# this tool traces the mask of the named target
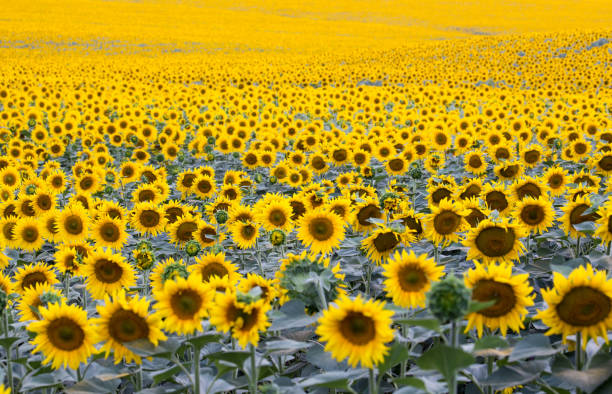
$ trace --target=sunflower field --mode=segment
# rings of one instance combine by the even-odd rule
[[[612,393],[612,130],[612,4],[607,0],[370,1],[176,0],[15,0],[2,2],[0,33],[0,394],[11,393],[378,393],[528,394]]]

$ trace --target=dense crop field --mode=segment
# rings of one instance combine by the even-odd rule
[[[612,5],[607,1],[325,1],[187,1],[17,0],[3,3],[0,24],[0,393],[468,393],[612,393],[612,349],[607,339],[612,326],[612,182]]]

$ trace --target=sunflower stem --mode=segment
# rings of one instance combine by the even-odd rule
[[[373,268],[370,262],[369,261],[366,265],[365,291],[368,297],[370,296],[371,284],[371,280]]]
[[[14,383],[13,378],[13,374],[11,360],[11,346],[7,340],[7,345],[5,349],[7,354],[7,373],[8,385],[11,389],[11,393],[15,392],[13,384]],[[8,319],[9,312],[8,308],[3,311],[3,318],[2,316],[3,323],[3,327],[5,338],[9,338],[9,317]]]
[[[377,386],[375,378],[374,369],[375,368],[370,368],[369,371],[369,381],[368,379],[369,385],[369,394],[377,394]]]
[[[70,300],[69,295],[69,284],[70,280],[68,272],[67,271],[64,275],[63,281],[64,291],[66,299],[69,303]]]
[[[252,394],[256,394],[257,392],[257,386],[258,378],[256,362],[256,355],[255,348],[251,343],[250,347],[251,355],[250,360],[251,366],[250,393]]]
[[[494,364],[494,360],[493,356],[487,356],[487,376],[489,377],[492,375],[493,371]],[[486,388],[486,393],[489,394],[493,394],[493,387],[490,385],[489,384]]]
[[[452,347],[458,347],[457,323],[454,319],[451,323],[450,335],[449,342]],[[457,394],[457,384],[456,379],[457,377],[455,372],[448,383],[448,389],[450,394]]]
[[[324,311],[327,307],[327,302],[325,294],[321,284],[320,281],[318,281],[316,286],[318,295],[321,305],[321,311]]]
[[[143,388],[143,380],[142,369],[142,365],[139,365],[136,374],[136,391],[141,391]]]
[[[576,371],[580,371],[582,370],[583,362],[582,339],[582,335],[580,331],[578,331],[576,335],[576,339],[575,360],[575,365]],[[576,394],[581,394],[582,390],[581,389],[577,387],[576,390]]]
[[[407,360],[401,362],[400,367],[400,377],[405,377],[406,375],[407,364]],[[401,324],[400,331],[401,329],[401,334],[405,339],[407,332],[408,326],[405,324]],[[411,350],[409,347],[409,354]]]
[[[201,347],[199,346],[194,345],[193,348],[193,362],[194,384],[194,393],[196,394],[200,394],[200,361]]]
[[[438,245],[434,245],[434,262],[437,264],[439,264],[439,249]]]
[[[612,241],[611,241],[609,242],[608,242],[606,254],[609,256],[611,251],[612,243]]]
[[[581,242],[581,238],[579,235],[577,238],[576,245],[575,256],[576,258],[580,257],[581,253],[580,254],[581,247],[580,247]]]

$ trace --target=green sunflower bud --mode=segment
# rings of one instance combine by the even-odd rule
[[[454,321],[461,318],[467,313],[471,296],[471,292],[462,281],[451,274],[441,281],[432,284],[431,289],[428,293],[427,300],[428,307],[434,316],[441,322]]]
[[[285,232],[279,229],[276,229],[271,232],[269,237],[271,244],[275,246],[279,246],[285,243],[286,239],[286,235]]]
[[[197,240],[193,239],[189,241],[188,241],[185,246],[185,250],[188,255],[192,257],[196,256],[200,253],[201,249],[201,245],[200,244]]]
[[[229,219],[229,215],[227,211],[223,210],[219,210],[214,214],[216,222],[220,224],[225,224]]]

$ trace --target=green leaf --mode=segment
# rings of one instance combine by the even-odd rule
[[[175,365],[169,368],[159,371],[157,371],[151,374],[152,378],[153,376],[154,385],[158,385],[163,382],[167,380],[181,372],[181,368]]]
[[[479,339],[474,345],[474,351],[486,349],[497,348],[506,348],[510,345],[503,338],[496,336],[486,336]]]
[[[0,346],[4,347],[6,349],[13,345],[13,343],[14,343],[20,339],[22,338],[20,337],[3,337],[1,338],[0,339]]]
[[[391,347],[390,351],[381,363],[377,365],[380,375],[385,373],[395,366],[409,359],[410,357],[408,350],[405,346],[397,342],[395,342]]]
[[[55,376],[53,373],[44,373],[39,375],[31,376],[26,376],[23,380],[21,387],[21,390],[24,391],[52,387],[62,383],[55,378]]]
[[[427,391],[425,384],[423,381],[415,377],[401,377],[393,380],[399,387],[403,387],[400,390],[395,392],[396,393],[400,392],[407,387],[413,388],[418,390]],[[406,392],[412,392],[411,390]]]
[[[299,386],[303,388],[314,387],[321,387],[346,390],[349,391],[353,391],[350,387],[351,382],[359,378],[364,377],[368,374],[366,370],[361,369],[359,370],[339,371],[327,372],[320,374],[314,375],[299,382]]]
[[[273,331],[284,330],[294,328],[299,328],[309,326],[316,322],[320,318],[318,314],[310,316],[305,313],[305,307],[304,302],[293,300],[286,304],[277,311],[269,314],[272,321],[269,331]]]
[[[579,388],[588,393],[591,393],[609,379],[612,375],[612,360],[596,367],[590,368],[586,370],[578,371],[572,368],[559,369],[554,371],[554,376],[575,387]]]
[[[585,234],[592,235],[595,231],[595,223],[590,221],[587,221],[573,225],[574,229],[581,232]]]
[[[212,342],[217,342],[223,337],[219,334],[205,334],[190,338],[185,341],[193,344],[196,348],[200,348],[200,349],[205,345]]]
[[[250,352],[244,351],[220,351],[222,352],[213,353],[207,356],[210,360],[228,363],[238,368],[242,368],[244,363],[250,356]]]
[[[121,382],[120,380],[115,380],[114,382],[111,380],[104,381],[94,377],[90,379],[84,380],[79,382],[67,389],[66,388],[66,393],[71,394],[83,394],[106,393],[112,393],[117,391],[117,388]]]
[[[532,334],[522,339],[514,348],[509,358],[510,362],[521,360],[533,357],[543,357],[555,354],[560,350],[553,349],[547,336],[540,334]]]
[[[136,354],[142,357],[150,357],[155,356],[168,358],[178,349],[180,345],[177,340],[172,338],[165,341],[158,342],[158,346],[153,345],[151,342],[146,339],[141,339],[125,343],[124,344],[128,349],[132,351]]]
[[[535,379],[538,375],[538,373],[534,373],[512,365],[502,366],[481,383],[485,385],[491,385],[497,390],[527,383]]]
[[[447,382],[449,382],[458,370],[468,367],[475,362],[475,358],[471,354],[467,353],[460,349],[445,345],[435,345],[435,346],[422,355],[417,361],[417,365],[421,368],[427,370],[435,370],[441,373]]]
[[[280,340],[272,340],[265,343],[263,349],[267,352],[271,354],[279,354],[277,353],[286,354],[291,354],[304,349],[311,347],[313,344],[310,342],[306,342],[296,341],[288,339],[282,339]]]
[[[409,319],[401,319],[394,321],[398,324],[406,325],[411,326],[417,326],[425,328],[433,331],[440,332],[440,324],[438,320],[434,318],[411,318]]]
[[[484,302],[482,302],[474,300],[470,300],[468,310],[466,314],[473,313],[483,310],[492,306],[497,302],[496,300],[492,300]]]

